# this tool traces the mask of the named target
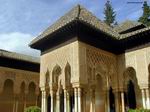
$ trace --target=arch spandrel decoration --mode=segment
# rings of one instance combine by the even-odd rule
[[[114,79],[115,81],[117,76],[117,72],[116,61],[117,61],[115,56],[111,54],[95,48],[91,47],[87,47],[86,52],[86,57],[87,67],[88,73],[91,72],[88,70],[90,66],[92,70],[94,67],[96,71],[95,72],[96,75],[97,73],[101,74],[105,82],[104,86],[105,85],[106,86],[107,84],[107,87],[104,88],[109,89],[110,86],[112,86],[112,88],[116,88],[114,87],[117,86],[116,81],[113,82]],[[88,75],[89,78],[89,74]]]

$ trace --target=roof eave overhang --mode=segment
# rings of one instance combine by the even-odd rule
[[[55,43],[57,40],[57,44],[55,44],[56,45],[62,42],[67,41],[70,39],[75,38],[77,38],[73,40],[77,40],[77,39],[85,42],[89,41],[92,41],[92,39],[97,38],[97,41],[96,42],[98,46],[98,42],[101,41],[107,43],[108,41],[108,44],[109,42],[108,47],[111,43],[116,44],[118,39],[111,35],[106,33],[85,22],[81,20],[75,20],[71,22],[63,27],[62,27],[46,37],[47,38],[43,38],[38,41],[29,45],[31,46],[29,47],[43,51],[48,48],[45,47],[53,47],[49,44],[53,44],[54,47],[54,42]],[[90,33],[91,38],[89,37],[88,40],[85,40],[89,35]],[[112,52],[114,51],[108,50]],[[91,44],[89,42],[87,43]],[[95,38],[94,36],[95,34]],[[48,45],[50,46],[47,46]]]
[[[150,42],[150,36],[149,38],[150,32],[150,30],[146,30],[148,31],[145,31],[138,33],[134,35],[132,35],[126,38],[120,39],[120,43],[125,46],[124,47],[123,49],[125,50],[123,51],[134,48],[135,47],[139,47],[137,46],[143,45]]]
[[[76,25],[76,21],[75,20],[62,27],[54,31],[53,33],[49,34],[43,38],[40,39],[34,42],[31,42],[29,45],[30,47],[38,50],[42,50],[46,47],[45,44],[45,43],[50,42],[57,39],[61,39],[59,38],[61,37],[65,34],[68,34],[69,37],[70,35],[75,33],[75,29],[74,26]]]

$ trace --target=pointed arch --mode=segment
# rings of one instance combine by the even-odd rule
[[[25,105],[30,106],[31,106],[36,104],[35,100],[36,102],[36,93],[35,95],[36,89],[36,84],[34,82],[30,82],[28,88],[27,102],[27,104]]]
[[[26,90],[26,85],[24,81],[22,81],[20,85],[20,89],[19,96],[20,94],[19,99],[18,106],[19,104],[18,109],[19,112],[23,112],[24,111],[24,107],[25,97],[25,90],[26,92],[25,88]]]
[[[48,88],[50,81],[50,79],[49,70],[48,69],[45,75],[45,83]]]
[[[36,84],[34,82],[30,82],[29,84],[29,88],[28,86],[29,93],[35,93],[36,88]]]
[[[71,67],[69,63],[67,63],[65,67],[65,80],[66,86],[69,86],[71,83]]]
[[[124,72],[124,86],[128,86],[126,85],[130,82],[128,81],[131,81],[135,84],[139,83],[137,81],[136,72],[134,68],[132,67],[128,67]]]
[[[96,106],[95,110],[96,108],[96,112],[105,111],[105,107],[104,109],[105,105],[105,101],[104,97],[105,99],[104,94],[104,87],[103,89],[104,85],[103,78],[100,74],[96,74],[96,83],[95,94]]]
[[[5,102],[5,103],[0,105],[0,109],[4,111],[5,112],[11,112],[13,110],[14,98],[14,84],[13,80],[9,79],[7,79],[4,81],[3,90],[3,91],[1,95],[0,100]]]
[[[136,73],[135,69],[133,67],[129,67],[125,70],[124,75],[124,87],[126,91],[125,95],[127,96],[125,96],[126,100],[125,98],[126,104],[125,105],[129,107],[127,108],[135,109],[137,104],[137,98],[139,98],[136,93],[138,90],[139,89],[137,80]]]
[[[106,89],[107,83],[107,76],[106,78],[108,69],[105,63],[101,62],[101,63],[96,65],[96,68],[95,73],[96,71],[95,75],[99,74],[99,76],[100,74],[103,80],[103,84],[105,89]]]
[[[23,81],[20,86],[20,93],[25,93],[25,87],[26,85],[24,81]]]
[[[59,76],[62,72],[62,70],[60,66],[58,65],[57,65],[53,68],[52,75],[52,83],[57,84],[58,84],[58,80]]]
[[[6,79],[4,83],[3,90],[4,93],[9,93],[7,94],[11,93],[14,93],[14,84],[13,80],[9,79]]]

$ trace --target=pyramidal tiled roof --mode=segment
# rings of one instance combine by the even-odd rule
[[[68,24],[74,21],[74,20],[78,20],[80,21],[88,24],[96,29],[97,29],[111,36],[112,37],[119,38],[120,35],[112,28],[102,21],[100,20],[89,11],[83,7],[79,5],[77,5],[77,6],[73,8],[73,9],[63,16],[58,20],[51,26],[46,29],[43,33],[33,40],[30,44],[31,45],[45,38],[47,38],[47,36],[55,32],[59,29]]]
[[[118,32],[119,33],[123,32],[129,29],[142,25],[142,23],[134,21],[126,20],[126,21],[120,24],[115,27],[114,26],[114,30]]]

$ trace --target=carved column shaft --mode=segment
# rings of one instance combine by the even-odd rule
[[[95,90],[91,89],[90,92],[90,112],[95,112]]]
[[[121,102],[122,106],[121,104],[122,110],[122,112],[125,112],[125,103],[124,99],[125,95],[124,97],[124,92],[121,92]]]
[[[74,93],[75,105],[75,112],[78,112],[78,93],[77,88],[74,88]]]
[[[82,89],[80,88],[78,88],[78,112],[82,112]]]
[[[70,110],[70,95],[68,91],[67,92],[67,112],[70,112],[71,108]]]
[[[54,100],[54,91],[52,90],[50,91],[51,99],[51,112],[54,112],[54,107],[55,109],[54,105],[55,107]]]
[[[109,90],[106,90],[105,95],[105,110],[106,112],[110,112],[110,107],[109,94]]]
[[[68,90],[64,89],[64,112],[67,112],[67,91]]]
[[[121,101],[120,103],[120,96],[121,96],[117,90],[114,94],[115,94],[115,108],[116,112],[121,112],[120,105]]]
[[[42,107],[41,105],[41,111],[43,112],[47,112],[47,102],[46,91],[44,90],[42,90],[42,103],[41,101],[42,105],[41,103]]]
[[[57,99],[57,112],[60,112],[60,94],[61,93],[57,92],[56,101]]]
[[[150,98],[149,93],[149,89],[147,89],[145,90],[146,94],[146,103],[147,109],[150,109]]]
[[[142,92],[142,96],[143,108],[146,109],[146,101],[145,90],[143,89],[140,91]]]

